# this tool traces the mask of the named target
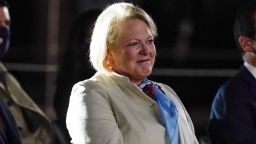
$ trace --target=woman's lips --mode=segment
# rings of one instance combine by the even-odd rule
[[[142,60],[139,60],[138,63],[141,63],[150,62],[150,59],[146,59]]]

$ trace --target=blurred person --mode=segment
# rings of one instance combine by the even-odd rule
[[[222,85],[219,89],[213,101],[210,115],[209,130],[209,134],[213,144],[256,144],[256,33],[256,2],[254,1],[245,4],[238,9],[235,20],[234,27],[234,37],[238,47],[241,52],[242,58],[244,62],[239,71],[235,76],[231,78]]]
[[[27,144],[51,144],[51,127],[50,122],[43,112],[41,110],[22,88],[18,82],[8,71],[0,61],[0,94],[1,99],[9,106],[10,111],[14,118],[18,128],[22,143]],[[10,41],[10,19],[8,7],[6,1],[0,0],[0,53],[1,59],[8,50]],[[12,138],[17,139],[16,133]],[[7,126],[6,129],[10,129]],[[10,114],[5,113],[8,115]],[[19,143],[19,141],[16,142]]]
[[[91,40],[90,47],[90,61],[96,71],[95,75],[74,85],[71,93],[66,121],[68,130],[74,144],[168,144],[198,144],[194,131],[192,122],[184,106],[172,88],[164,84],[152,81],[148,79],[152,71],[156,55],[156,49],[154,44],[154,40],[157,34],[157,29],[151,17],[142,9],[129,3],[125,3],[121,2],[110,5],[100,14],[96,21]]]
[[[0,79],[0,143],[3,144],[21,144],[20,136],[19,135],[18,128],[14,119],[8,107],[4,101],[3,102],[3,97],[5,92],[4,88],[2,84],[2,79]],[[9,21],[9,17],[8,13],[7,4],[5,1],[0,0],[0,54],[4,54],[6,50],[8,47],[8,37],[7,30]]]
[[[97,17],[101,11],[100,9],[93,9],[86,11],[77,17],[73,23],[71,29],[69,36],[69,40],[63,56],[61,64],[57,77],[57,83],[56,90],[54,98],[54,105],[57,117],[57,121],[56,122],[59,128],[63,134],[65,141],[68,143],[71,139],[66,128],[66,114],[68,106],[69,98],[71,92],[72,86],[76,83],[80,81],[91,77],[95,72],[91,65],[90,66],[89,60],[86,56],[88,52],[89,48],[90,35]]]

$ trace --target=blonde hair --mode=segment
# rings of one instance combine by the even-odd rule
[[[107,54],[107,50],[110,46],[114,46],[115,43],[118,39],[118,27],[120,23],[124,22],[129,19],[139,19],[145,22],[148,26],[154,38],[155,37],[157,36],[157,29],[155,24],[151,17],[142,9],[130,3],[120,2],[121,3],[116,3],[109,6],[100,14],[96,21],[94,29],[92,34],[90,46],[90,61],[92,65],[96,71],[105,72],[109,71],[107,67],[104,65]]]

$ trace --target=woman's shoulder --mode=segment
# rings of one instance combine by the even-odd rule
[[[105,93],[105,90],[107,86],[108,86],[104,80],[100,79],[100,77],[99,76],[95,74],[94,76],[88,79],[78,82],[73,86],[71,94],[80,95],[84,95],[86,93],[87,95],[93,93],[93,94],[100,93]]]
[[[85,79],[87,80],[80,81],[75,84],[72,89],[72,93],[78,91],[90,90],[94,89],[98,89],[100,87],[99,83],[95,80],[94,81],[91,77],[90,79]]]
[[[99,87],[103,86],[106,80],[104,79],[106,79],[103,74],[99,73],[96,73],[96,74],[91,77],[91,78],[80,81],[75,84],[74,87],[88,87],[90,88]]]
[[[91,78],[79,82],[74,85],[71,92],[70,99],[70,100],[81,103],[85,103],[87,100],[88,102],[95,101],[99,101],[104,102],[108,101],[109,97],[109,95],[107,91],[106,90],[106,86],[100,81],[96,80],[92,78]]]

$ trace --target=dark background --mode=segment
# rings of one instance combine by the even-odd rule
[[[220,84],[234,74],[239,68],[242,63],[241,59],[233,38],[232,28],[235,12],[239,6],[249,0],[234,0],[230,1],[216,0],[133,0],[133,4],[137,4],[148,12],[156,22],[159,35],[156,41],[158,55],[155,70],[151,77],[154,80],[168,84],[175,90],[184,104],[192,118],[198,138],[202,138],[208,134],[206,132],[209,112],[212,100]],[[7,0],[10,6],[12,38],[11,43],[11,48],[7,55],[3,61],[9,69],[16,77],[27,92],[43,109],[52,104],[52,101],[56,85],[55,83],[57,71],[67,44],[71,24],[78,15],[93,8],[102,8],[114,1],[96,0]]]

